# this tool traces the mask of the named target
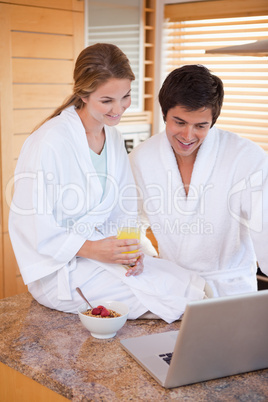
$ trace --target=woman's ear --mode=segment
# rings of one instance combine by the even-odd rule
[[[89,102],[88,101],[88,97],[81,97],[81,100],[85,103]]]

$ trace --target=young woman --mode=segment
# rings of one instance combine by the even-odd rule
[[[29,137],[22,148],[15,174],[15,191],[10,213],[9,231],[15,253],[22,276],[30,292],[37,301],[48,307],[68,312],[76,312],[82,300],[75,290],[79,286],[88,299],[114,299],[126,302],[130,308],[130,318],[137,318],[149,310],[172,321],[180,316],[189,297],[196,299],[203,297],[204,281],[197,275],[182,271],[175,288],[172,269],[168,267],[163,281],[163,264],[157,268],[152,262],[153,258],[149,257],[143,274],[143,256],[138,239],[130,240],[120,240],[116,237],[118,228],[122,226],[132,226],[137,223],[135,186],[121,134],[114,128],[131,102],[131,81],[135,78],[127,58],[116,46],[109,44],[96,44],[83,50],[77,59],[74,71],[74,87],[72,96]],[[122,265],[133,265],[127,271]]]
[[[151,226],[158,243],[160,257],[168,259],[187,269],[192,270],[201,275],[211,287],[215,297],[257,290],[256,270],[258,261],[263,272],[268,274],[267,242],[268,236],[268,156],[258,145],[235,134],[214,127],[221,110],[224,92],[221,80],[202,65],[186,65],[171,72],[165,80],[159,93],[159,100],[166,126],[165,131],[154,136],[133,150],[130,157],[133,171],[139,191],[140,207],[144,227]]]

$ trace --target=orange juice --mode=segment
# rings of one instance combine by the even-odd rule
[[[135,227],[123,227],[119,229],[118,230],[117,238],[120,239],[140,239],[140,232],[139,228]],[[137,250],[132,250],[134,251],[123,252],[126,253],[135,253],[139,251]]]

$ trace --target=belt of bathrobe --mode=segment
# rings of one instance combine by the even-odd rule
[[[72,300],[72,294],[70,286],[69,275],[70,272],[76,268],[76,258],[73,258],[70,262],[57,271],[58,292],[58,299],[61,300]]]

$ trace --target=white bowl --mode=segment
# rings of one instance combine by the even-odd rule
[[[110,338],[115,336],[117,331],[122,328],[126,321],[128,316],[129,310],[128,306],[122,302],[116,301],[108,301],[98,300],[91,303],[93,308],[101,305],[107,308],[115,311],[122,316],[111,318],[106,318],[94,317],[82,314],[90,308],[86,302],[78,308],[78,314],[81,321],[84,326],[90,331],[92,336],[99,339],[105,339]]]

